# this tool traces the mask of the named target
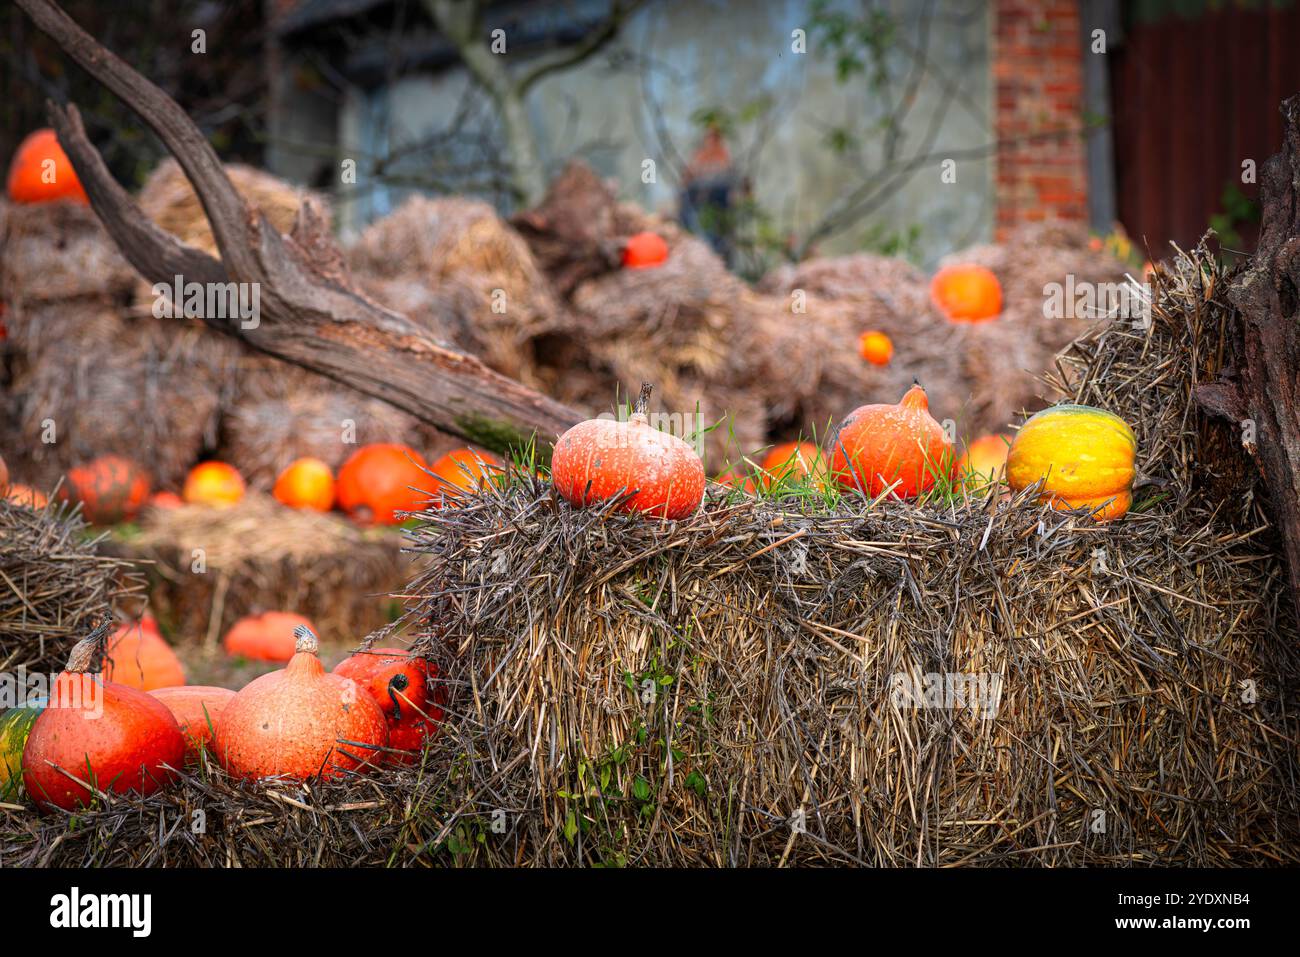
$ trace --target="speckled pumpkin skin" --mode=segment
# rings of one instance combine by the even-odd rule
[[[1045,409],[1029,419],[1014,438],[1007,460],[1007,480],[1012,489],[1021,490],[1046,477],[1040,500],[1056,509],[1099,509],[1094,516],[1100,523],[1124,516],[1132,503],[1131,489],[1135,474],[1136,438],[1126,422],[1114,414],[1088,406],[1064,404]]]
[[[954,449],[939,423],[929,414],[926,394],[920,386],[913,386],[897,405],[875,404],[859,407],[845,419],[831,450],[831,473],[846,490],[861,490],[871,497],[877,497],[897,479],[899,483],[891,494],[903,499],[914,498],[933,487],[938,475],[950,476],[955,463]]]
[[[104,791],[116,793],[136,792],[147,796],[173,780],[184,762],[185,740],[174,717],[164,704],[142,691],[87,675],[64,672],[55,680],[50,703],[33,724],[24,752],[24,788],[40,809],[57,807],[70,810],[91,803],[92,793],[62,772],[59,767]],[[98,685],[98,702],[85,690],[91,681]]]
[[[252,779],[281,775],[304,781],[319,775],[336,778],[368,761],[378,763],[375,749],[388,745],[386,718],[374,699],[352,679],[326,673],[316,653],[298,652],[285,669],[261,676],[248,684],[226,706],[216,724],[215,750],[224,768],[233,776]]]
[[[207,686],[160,687],[147,693],[164,704],[173,715],[186,739],[186,757],[197,759],[200,750],[211,743],[215,726],[220,715],[226,706],[235,696],[235,692],[226,688]]]
[[[552,478],[556,491],[574,506],[583,507],[603,502],[635,489],[636,494],[619,506],[620,511],[644,513],[648,516],[668,520],[678,520],[693,514],[702,501],[706,480],[703,465],[693,448],[680,438],[650,427],[645,416],[635,413],[626,422],[604,419],[588,420],[569,429],[556,443],[552,460]]]

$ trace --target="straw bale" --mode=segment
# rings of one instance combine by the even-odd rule
[[[0,199],[0,301],[6,302],[9,308],[86,297],[112,301],[123,298],[129,291],[136,276],[89,206],[66,202],[39,204],[9,204]]]

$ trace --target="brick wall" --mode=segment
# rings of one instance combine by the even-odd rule
[[[996,234],[1000,239],[1016,224],[1051,219],[1087,222],[1087,183],[1084,142],[1080,134],[1083,111],[1083,56],[1078,0],[995,0],[993,70],[995,101],[994,129],[999,145],[996,158]]]

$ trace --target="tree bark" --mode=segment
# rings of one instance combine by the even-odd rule
[[[1228,289],[1229,298],[1240,314],[1225,343],[1224,372],[1218,381],[1197,388],[1196,400],[1208,413],[1237,423],[1248,439],[1253,430],[1254,442],[1246,445],[1262,476],[1273,516],[1285,546],[1294,607],[1300,610],[1300,95],[1283,102],[1284,134],[1283,151],[1265,162],[1260,171],[1262,226],[1257,252]]]
[[[201,316],[206,323],[263,351],[320,373],[387,402],[436,427],[497,451],[536,440],[544,457],[557,436],[583,417],[578,413],[491,370],[478,359],[430,338],[427,332],[403,316],[372,303],[348,287],[337,251],[309,207],[303,211],[293,237],[283,238],[261,214],[249,209],[230,181],[211,146],[177,103],[79,28],[52,0],[16,0],[17,5],[77,63],[125,102],[157,134],[187,174],[205,210],[221,255],[221,261],[182,244],[152,223],[114,179],[87,138],[77,109],[50,105],[51,121],[98,215],[131,264],[149,281],[171,285],[178,275],[187,283],[240,283],[259,290],[261,312],[255,325],[225,314]]]

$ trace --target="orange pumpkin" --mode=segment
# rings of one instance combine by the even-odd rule
[[[150,794],[172,781],[184,760],[186,742],[174,717],[163,703],[139,690],[106,680],[92,672],[98,654],[100,631],[73,647],[65,670],[56,677],[48,705],[34,721],[23,752],[23,785],[40,809],[57,807],[70,810],[91,803],[92,793],[86,784],[106,792]]]
[[[750,495],[757,495],[757,485],[753,476],[747,474],[736,468],[732,468],[719,475],[716,479],[718,483],[744,492]]]
[[[429,694],[428,680],[430,664],[424,659],[398,648],[377,648],[355,653],[335,667],[334,673],[354,680],[373,697],[388,717],[400,716],[404,708],[413,705],[420,708],[427,702]]]
[[[232,626],[223,639],[223,646],[228,655],[263,661],[288,662],[295,654],[294,630],[300,626],[313,629],[311,622],[303,616],[287,612],[269,611],[242,618]]]
[[[774,447],[765,457],[762,463],[762,479],[765,485],[773,481],[797,481],[803,477],[823,474],[825,467],[823,452],[813,443],[804,441],[781,443]]]
[[[144,691],[160,688],[184,685],[186,681],[183,666],[171,647],[162,636],[154,619],[146,614],[138,624],[122,624],[109,639],[103,669],[105,679]]]
[[[0,498],[7,496],[9,484],[9,472],[2,456],[0,456]]]
[[[254,679],[225,706],[216,723],[215,753],[228,773],[236,777],[253,779],[282,775],[299,780],[340,777],[366,763],[377,763],[376,753],[388,743],[387,722],[378,704],[352,679],[326,672],[318,657],[318,641],[309,628],[295,628],[296,651],[286,668]]]
[[[930,416],[925,391],[915,384],[897,405],[877,404],[860,407],[847,416],[834,440],[830,465],[832,474],[847,489],[857,489],[874,498],[897,480],[892,495],[904,499],[913,498],[931,488],[939,475],[950,477],[955,463],[953,447],[940,424]]]
[[[48,503],[47,497],[42,493],[32,487],[18,483],[10,483],[5,498],[11,503],[28,507],[34,510],[44,509]]]
[[[990,270],[982,266],[971,264],[962,264],[941,268],[932,279],[930,290],[932,301],[952,322],[978,322],[996,318],[1002,310],[1002,291],[999,281]]]
[[[700,506],[706,482],[703,464],[693,448],[685,440],[651,427],[646,412],[651,389],[644,383],[631,417],[625,422],[601,418],[584,421],[565,432],[556,443],[552,459],[552,482],[557,493],[575,506],[585,507],[629,495],[617,507],[620,511],[641,513],[668,521],[687,517]]]
[[[11,162],[7,186],[8,198],[17,203],[37,203],[64,200],[86,205],[89,201],[69,159],[59,143],[54,130],[46,128],[38,130],[28,135],[19,146]]]
[[[150,496],[148,503],[150,507],[161,509],[172,509],[182,507],[184,503],[180,496],[173,492],[169,491],[157,491]]]
[[[231,465],[217,461],[208,461],[195,466],[188,474],[182,492],[182,498],[186,503],[220,507],[231,507],[242,499],[246,490],[245,482],[239,472]]]
[[[988,434],[980,437],[968,444],[957,464],[957,474],[960,480],[970,485],[981,486],[989,484],[999,478],[1003,473],[1013,436],[1003,434]]]
[[[885,333],[877,331],[863,332],[859,340],[859,351],[862,358],[874,365],[883,366],[888,364],[892,359],[894,348],[891,340]]]
[[[426,464],[420,455],[408,446],[394,443],[377,443],[361,447],[340,467],[337,485],[337,504],[357,521],[376,524],[395,524],[400,521],[396,513],[419,511],[429,496],[420,488],[431,488],[435,483],[424,470]]]
[[[623,252],[623,267],[634,269],[655,268],[667,261],[669,250],[666,241],[656,233],[646,231],[635,234],[628,239]]]
[[[181,687],[167,687],[150,690],[149,694],[164,704],[173,715],[186,739],[186,757],[196,759],[203,747],[211,745],[216,721],[225,707],[235,696],[235,692],[225,688],[208,686],[185,686]]]
[[[327,512],[332,508],[335,497],[335,483],[332,471],[326,463],[317,458],[305,457],[294,461],[279,474],[273,489],[273,496],[287,506]]]
[[[441,505],[443,500],[452,500],[463,490],[471,491],[479,487],[485,479],[504,473],[505,463],[491,453],[467,448],[460,448],[447,453],[434,462],[430,470],[440,481],[441,495],[434,499],[435,503]]]
[[[106,455],[95,459],[89,463],[69,470],[60,494],[65,501],[81,503],[83,513],[88,521],[97,525],[108,525],[133,519],[148,500],[151,485],[147,473],[137,465],[124,457],[116,455]]]

